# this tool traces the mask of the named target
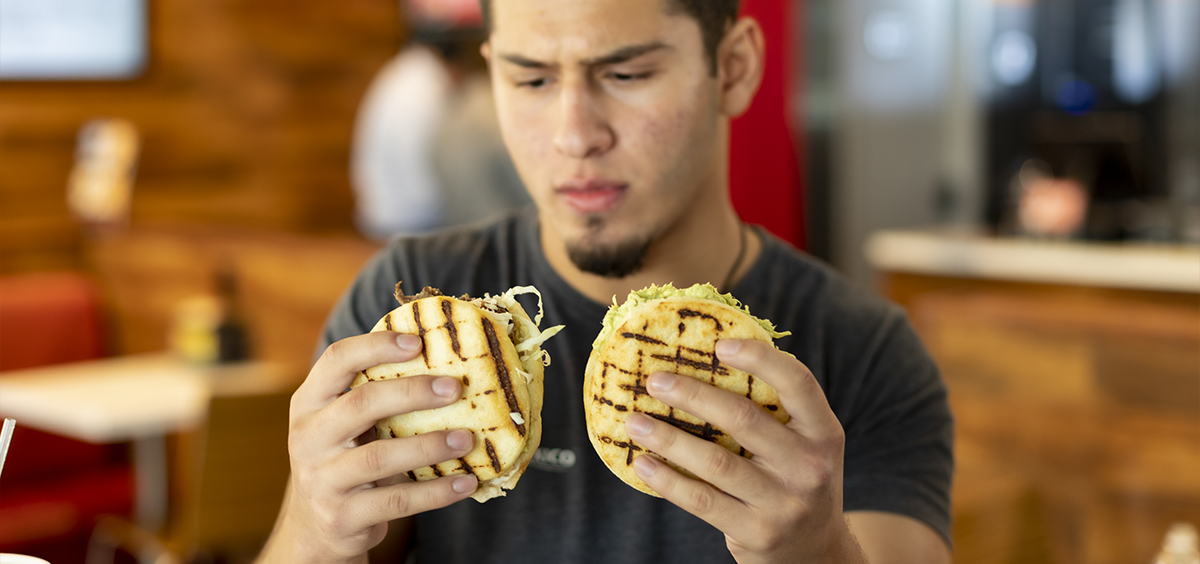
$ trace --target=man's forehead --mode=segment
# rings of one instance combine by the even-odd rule
[[[630,45],[669,42],[668,34],[673,24],[677,26],[681,15],[669,11],[667,0],[491,0],[491,43],[494,50],[544,58],[572,57],[588,58]]]

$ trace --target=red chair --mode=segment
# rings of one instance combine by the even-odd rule
[[[0,481],[0,551],[35,555],[53,562],[83,562],[88,538],[97,516],[104,514],[130,514],[132,485],[127,449],[122,445],[93,445],[26,428],[18,421]],[[100,295],[91,280],[81,274],[65,272],[12,275],[0,277],[0,379],[11,370],[99,358],[104,354]]]

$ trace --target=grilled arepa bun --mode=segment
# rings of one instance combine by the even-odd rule
[[[602,330],[594,342],[585,373],[584,390],[585,413],[589,438],[600,457],[612,472],[629,485],[645,493],[657,496],[633,471],[632,461],[639,453],[654,455],[628,437],[624,424],[629,413],[640,412],[749,458],[751,454],[720,429],[685,412],[673,408],[649,396],[645,386],[647,376],[660,370],[696,378],[751,399],[781,422],[788,422],[789,416],[782,407],[775,389],[755,376],[719,362],[714,351],[717,339],[756,339],[771,344],[774,338],[791,334],[776,332],[771,322],[754,318],[731,294],[721,294],[708,283],[680,290],[669,284],[631,292],[623,305],[614,304],[605,317]],[[664,462],[687,476],[695,478],[693,474],[669,461]]]
[[[443,296],[438,290],[427,287],[417,296],[403,296],[397,283],[396,296],[402,305],[384,316],[371,331],[387,330],[418,335],[423,341],[421,356],[407,362],[383,364],[358,373],[352,388],[373,380],[383,380],[423,374],[456,377],[462,382],[463,398],[448,406],[394,416],[377,422],[375,431],[380,439],[409,436],[446,429],[467,428],[475,433],[474,449],[462,458],[413,470],[406,475],[417,482],[447,475],[474,474],[480,484],[471,497],[480,502],[506,494],[504,490],[514,488],[540,443],[543,394],[543,367],[549,364],[549,355],[540,348],[541,343],[562,329],[562,325],[539,332],[540,313],[532,321],[514,297],[523,293],[538,293],[533,287],[515,287],[501,295],[476,298]]]

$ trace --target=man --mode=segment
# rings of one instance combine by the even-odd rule
[[[358,562],[388,535],[422,562],[948,562],[951,420],[938,373],[899,310],[871,297],[761,230],[744,227],[730,205],[726,176],[729,120],[747,109],[762,77],[763,37],[755,21],[736,18],[737,0],[495,0],[483,4],[491,32],[486,48],[504,140],[537,207],[494,223],[422,239],[395,239],[365,270],[326,324],[327,347],[293,398],[289,441],[293,473],[281,516],[262,558],[274,562]],[[456,380],[421,376],[373,383],[345,392],[356,371],[381,363],[409,360],[419,354],[419,338],[383,332],[361,335],[394,305],[389,288],[399,279],[411,292],[428,283],[450,294],[498,292],[516,284],[535,284],[545,296],[547,324],[565,324],[567,329],[545,344],[554,361],[546,373],[542,454],[508,497],[481,504],[463,501],[475,487],[474,477],[458,476],[413,484],[401,476],[410,469],[458,457],[472,448],[471,434],[457,430],[362,444],[355,439],[381,417],[450,404],[461,394]],[[759,315],[794,333],[777,343],[794,357],[754,341],[720,341],[719,360],[753,373],[776,387],[792,421],[785,425],[746,405],[747,400],[692,379],[657,373],[648,379],[650,395],[721,427],[757,455],[749,461],[648,417],[629,416],[627,431],[643,445],[704,478],[693,481],[646,456],[635,461],[639,476],[666,500],[640,494],[611,475],[591,449],[584,429],[581,385],[584,365],[608,303],[632,289],[663,282],[722,284]]]

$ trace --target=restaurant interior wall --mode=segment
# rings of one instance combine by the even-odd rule
[[[348,176],[349,148],[355,111],[372,76],[404,41],[397,1],[351,0],[334,5],[316,1],[185,1],[147,0],[149,59],[142,75],[128,80],[0,81],[0,273],[84,267],[84,233],[69,212],[64,197],[80,125],[96,116],[131,120],[141,135],[142,143],[130,218],[134,225],[160,223],[222,225],[308,233],[352,232],[352,199]]]

